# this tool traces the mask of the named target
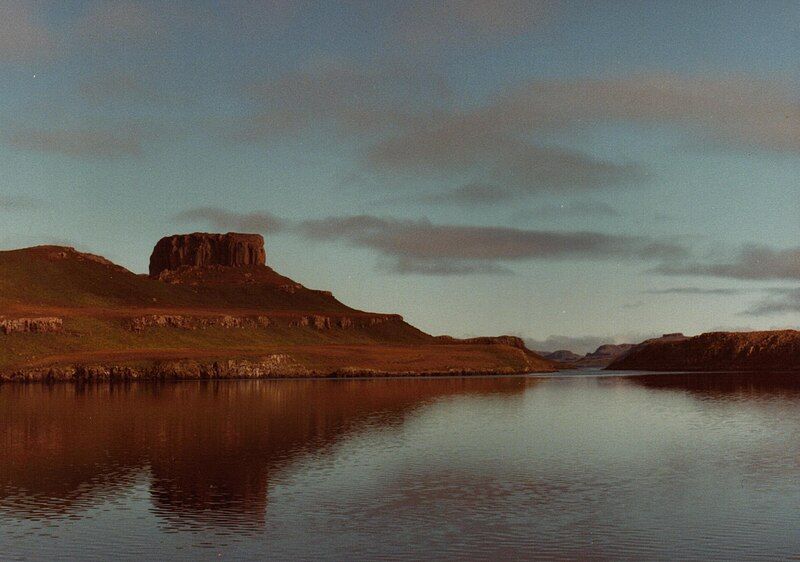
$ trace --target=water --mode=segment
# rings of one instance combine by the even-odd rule
[[[510,559],[800,559],[800,377],[715,375],[472,378],[193,382],[115,385],[0,385],[0,560],[48,559],[187,560],[252,559]]]

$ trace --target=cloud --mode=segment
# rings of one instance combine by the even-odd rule
[[[76,130],[44,130],[22,129],[12,132],[8,138],[9,144],[14,148],[44,152],[58,153],[74,157],[111,159],[142,155],[142,143],[144,135],[141,130],[136,127],[125,127],[126,130],[94,129]]]
[[[489,129],[481,120],[464,119],[451,121],[439,126],[418,128],[404,134],[385,139],[372,146],[366,154],[366,165],[372,172],[411,174],[445,179],[466,174],[471,178],[466,185],[445,195],[456,201],[474,199],[470,186],[497,186],[498,192],[502,194],[548,191],[585,190],[639,181],[644,177],[644,172],[635,165],[615,163],[563,148],[537,145],[517,138],[505,132]]]
[[[34,9],[37,4],[18,0],[3,0],[0,4],[0,61],[18,62],[50,55],[53,48],[53,39],[47,27],[39,22]]]
[[[619,217],[621,214],[616,208],[609,204],[598,201],[580,200],[560,204],[542,205],[534,208],[524,214],[518,216],[527,216],[544,219],[562,219],[568,217],[586,218],[593,217]]]
[[[440,203],[451,203],[467,205],[490,204],[508,200],[515,195],[512,191],[492,184],[475,182],[471,182],[445,192],[428,194],[419,197],[419,202],[439,204]]]
[[[469,43],[494,41],[527,33],[545,21],[549,20],[554,6],[554,2],[543,0],[494,0],[490,2],[483,0],[445,0],[437,2],[418,0],[407,3],[395,16],[394,24],[396,35],[401,42],[418,47],[444,46],[448,44],[461,45]]]
[[[472,263],[455,260],[419,260],[412,258],[399,258],[388,267],[389,271],[401,274],[411,274],[437,276],[478,275],[482,274],[497,275],[509,275],[514,273],[509,269],[502,266],[490,263]]]
[[[668,262],[655,268],[655,272],[667,275],[700,276],[719,277],[746,280],[788,279],[795,280],[800,279],[800,248],[792,248],[779,250],[757,245],[743,247],[732,260],[717,262]]]
[[[112,2],[96,1],[90,3],[75,25],[75,33],[84,40],[95,42],[141,43],[166,38],[167,30],[166,20],[163,13],[164,6],[160,7],[162,13],[142,2],[121,0]]]
[[[449,91],[444,80],[435,74],[423,71],[420,67],[400,62],[384,61],[379,64],[358,64],[340,59],[325,58],[313,62],[303,71],[290,72],[276,78],[258,82],[247,88],[246,93],[256,108],[253,114],[236,124],[236,129],[231,136],[239,140],[261,141],[268,140],[277,134],[295,133],[312,126],[333,126],[348,134],[372,134],[377,131],[391,130],[425,118],[425,114],[448,98]]]
[[[80,96],[92,105],[100,105],[114,102],[131,103],[150,103],[163,100],[164,98],[157,89],[134,75],[123,72],[117,72],[108,74],[94,76],[83,81],[79,87]]]
[[[678,245],[654,241],[645,237],[623,236],[591,232],[565,232],[526,230],[513,228],[452,225],[438,225],[425,220],[382,218],[369,215],[360,215],[306,221],[299,226],[300,232],[311,239],[321,241],[341,240],[352,246],[372,249],[387,257],[395,259],[397,264],[393,269],[399,272],[454,273],[499,272],[504,263],[528,260],[594,259],[647,260],[677,258],[686,254],[686,250]]]
[[[42,201],[40,200],[24,196],[8,195],[4,195],[0,194],[0,210],[9,211],[20,211],[35,210],[42,207]]]
[[[735,288],[713,288],[691,287],[671,287],[673,288],[643,291],[647,294],[660,295],[691,295],[730,296],[743,294],[751,291],[747,289]]]
[[[744,312],[744,314],[758,316],[779,314],[786,313],[796,313],[800,312],[800,288],[773,288],[767,290],[772,295],[762,300]]]
[[[632,121],[648,124],[679,123],[691,128],[699,128],[712,138],[722,142],[772,149],[794,151],[800,150],[800,98],[788,83],[742,76],[716,78],[710,77],[645,74],[623,78],[534,81],[505,96],[487,111],[509,127],[525,129],[551,127],[607,121]]]
[[[533,350],[544,352],[551,352],[564,349],[572,351],[579,354],[585,354],[596,350],[601,345],[616,342],[614,337],[578,336],[552,335],[543,340],[538,340],[530,338],[525,338],[525,342],[527,347]]]
[[[260,232],[267,233],[281,231],[284,227],[284,222],[273,215],[265,212],[249,213],[237,213],[214,207],[199,207],[183,211],[173,216],[174,220],[189,222],[204,222],[219,230],[231,230],[245,232]]]

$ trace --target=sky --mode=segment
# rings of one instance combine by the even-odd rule
[[[800,310],[800,6],[796,1],[631,1],[577,2],[497,0],[375,2],[38,1],[0,0],[0,250],[57,243],[103,255],[137,273],[145,272],[152,247],[161,236],[193,231],[256,231],[265,235],[268,265],[309,287],[330,290],[346,304],[369,311],[396,312],[426,332],[462,336],[509,334],[524,336],[536,349],[587,351],[602,343],[636,341],[662,333],[797,327]]]

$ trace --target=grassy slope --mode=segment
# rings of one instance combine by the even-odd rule
[[[473,369],[524,366],[526,361],[536,363],[537,358],[501,345],[443,345],[430,336],[403,322],[395,322],[364,328],[318,330],[311,327],[292,327],[279,325],[262,328],[184,330],[167,328],[149,329],[136,333],[127,328],[130,317],[157,312],[161,314],[290,314],[311,313],[356,316],[368,314],[345,306],[327,293],[301,288],[292,293],[279,289],[279,285],[289,280],[269,270],[261,270],[268,282],[245,285],[175,285],[149,279],[109,263],[57,247],[38,247],[0,253],[0,316],[57,316],[64,319],[64,332],[56,334],[19,334],[0,335],[0,368],[95,361],[137,361],[151,359],[247,356],[291,350],[294,357],[311,368],[356,367],[395,370],[415,370],[457,368]],[[547,370],[550,365],[542,360],[542,369]]]
[[[222,309],[229,308],[256,308],[264,310],[291,310],[329,312],[352,312],[353,310],[323,292],[302,289],[292,294],[279,290],[275,284],[263,284],[224,286],[192,286],[168,284],[137,275],[120,267],[92,260],[76,252],[68,252],[65,258],[58,257],[64,249],[56,247],[39,247],[30,249],[0,252],[0,307],[11,308],[16,304],[84,308],[102,307],[107,308],[141,307],[200,308]],[[275,274],[278,279],[285,279]]]

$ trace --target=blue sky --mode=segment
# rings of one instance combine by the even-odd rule
[[[104,255],[137,272],[144,272],[152,245],[162,236],[183,231],[252,230],[265,234],[269,264],[310,287],[330,289],[346,303],[365,309],[398,312],[428,332],[461,335],[515,333],[543,348],[568,345],[582,351],[602,341],[632,340],[663,332],[796,326],[800,305],[800,197],[800,80],[797,63],[800,6],[795,2],[561,2],[516,0],[441,2],[29,2],[0,0],[0,221],[0,249],[59,242]]]

